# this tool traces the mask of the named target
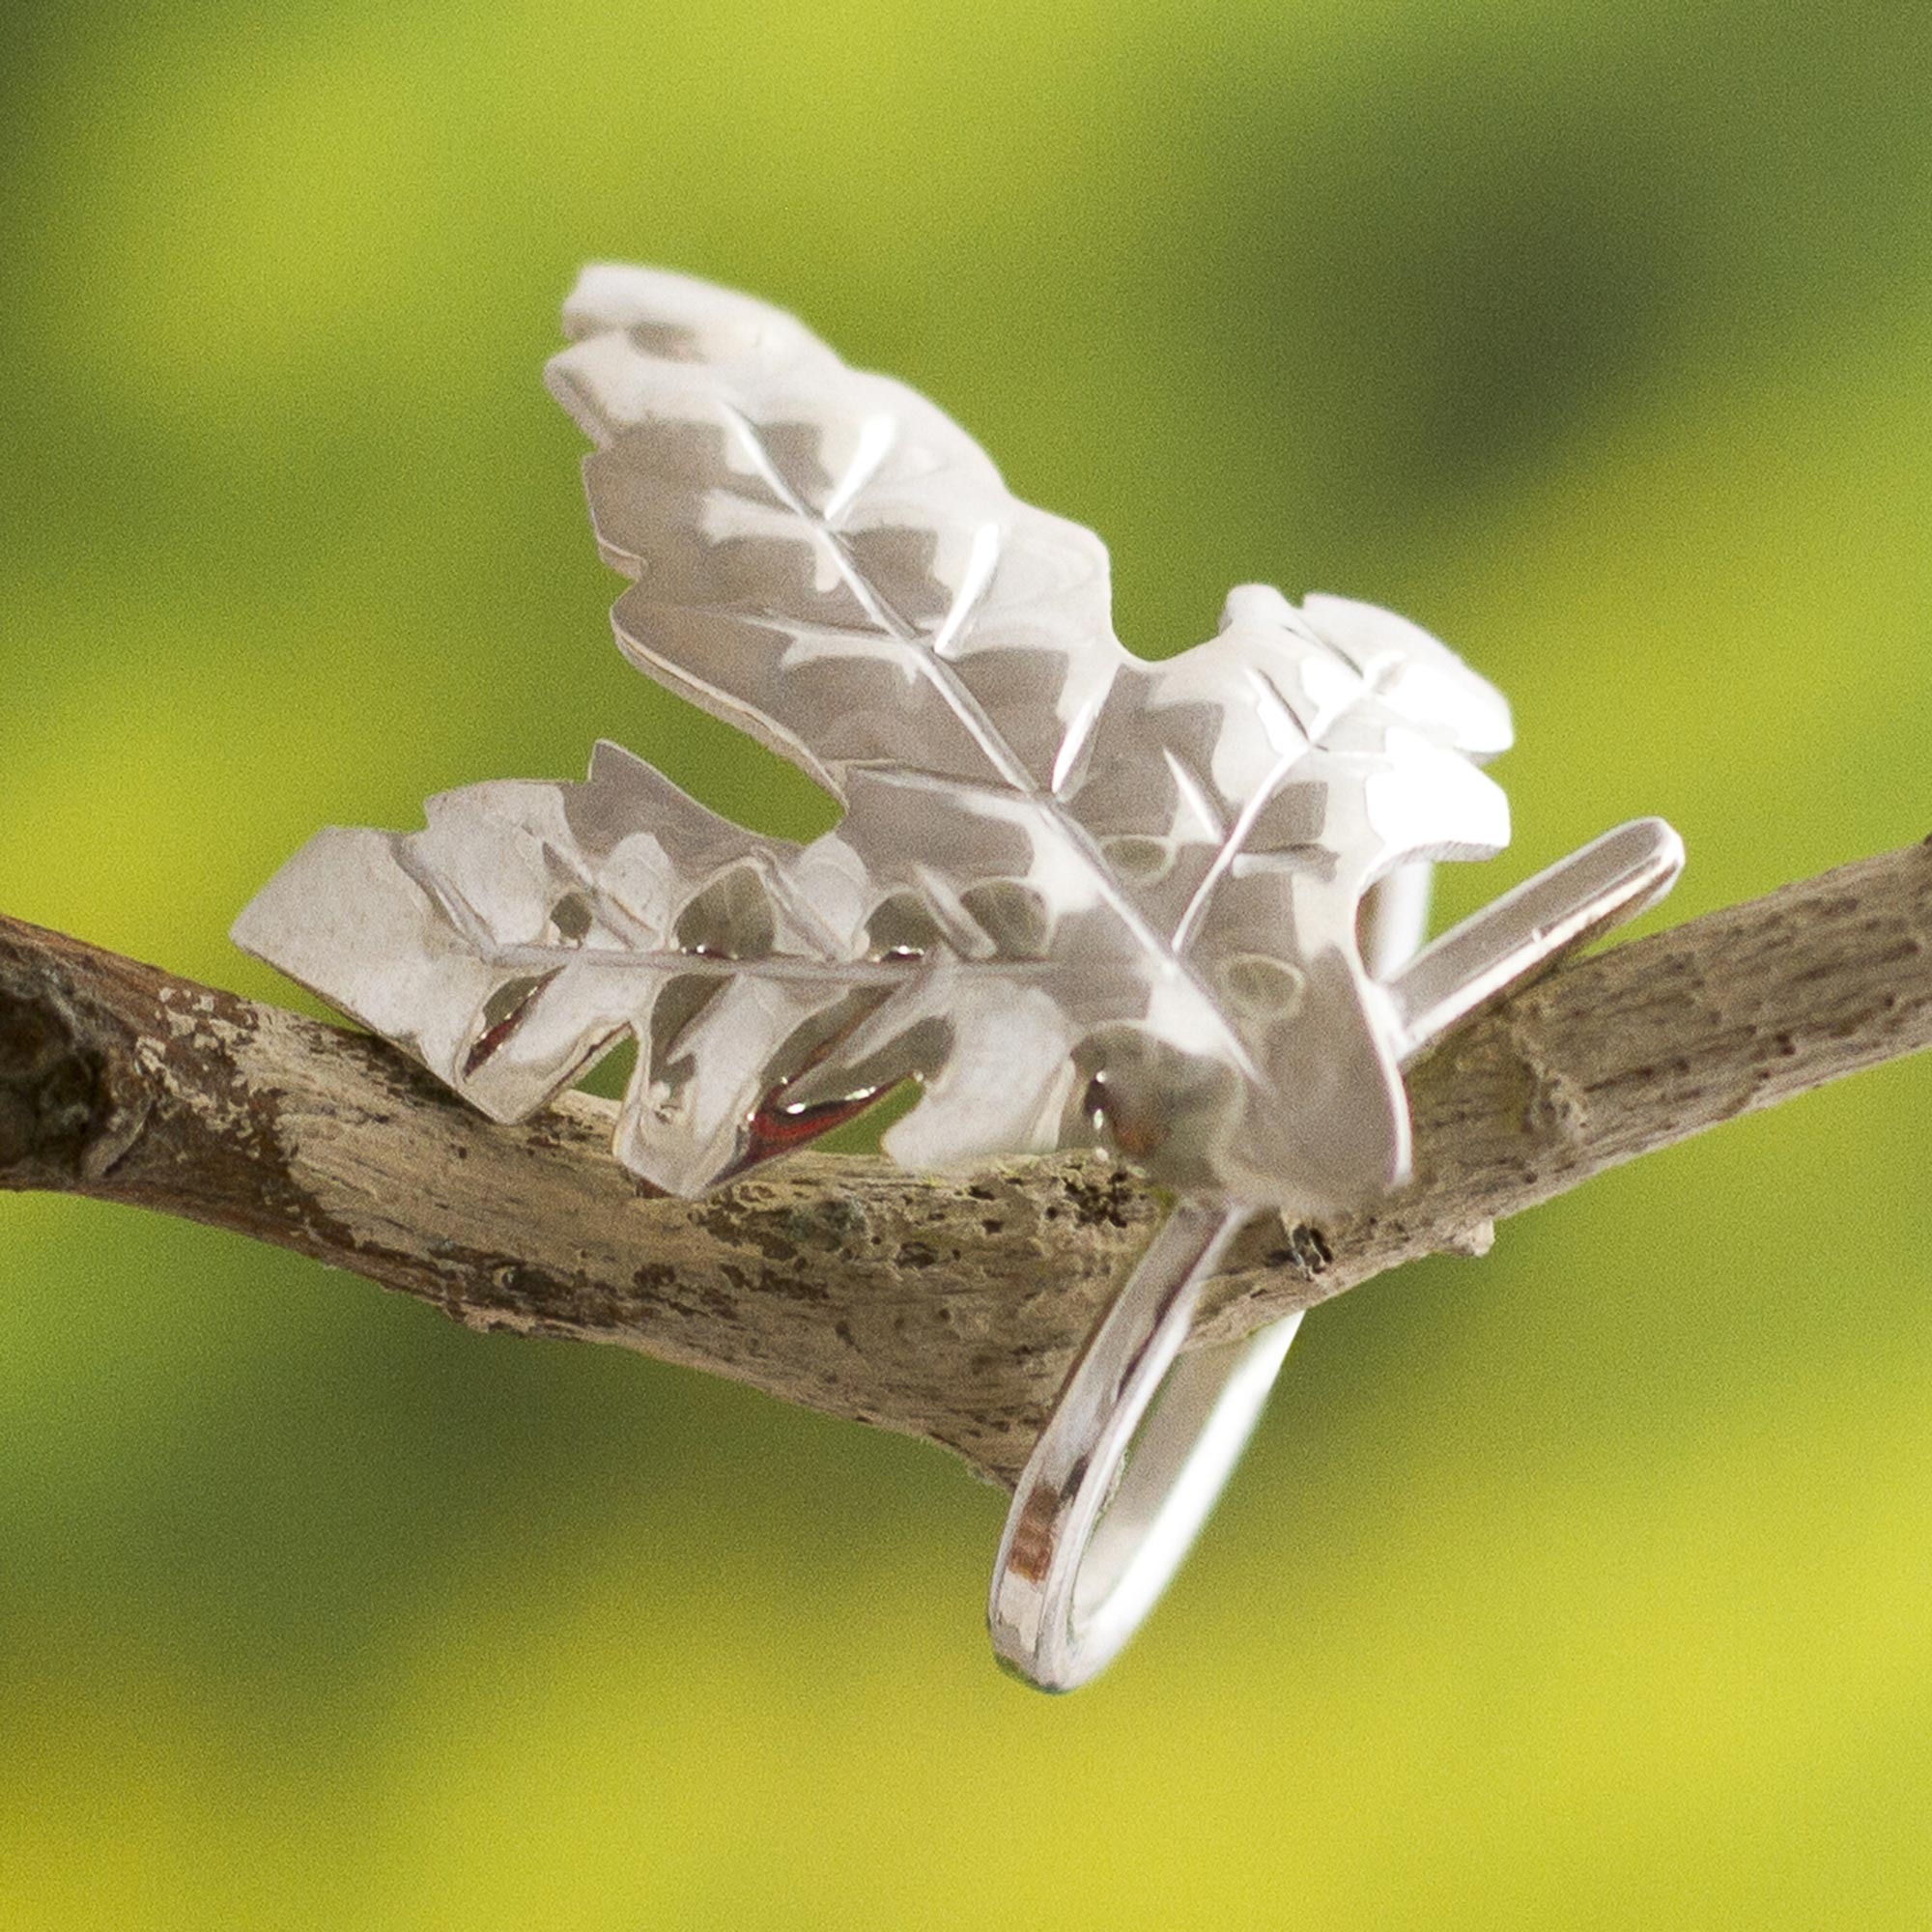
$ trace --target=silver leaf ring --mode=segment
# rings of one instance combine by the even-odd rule
[[[884,1143],[908,1167],[958,1170],[1019,1153],[1096,1146],[1131,1162],[1173,1198],[1167,1219],[1079,1356],[1019,1483],[996,1563],[988,1618],[999,1658],[1033,1684],[1065,1690],[1094,1676],[1138,1627],[1192,1542],[1251,1432],[1299,1317],[1234,1345],[1183,1351],[1205,1285],[1256,1216],[1306,1219],[1369,1207],[1408,1179],[1411,1136],[1402,1068],[1453,1025],[1666,891],[1683,862],[1677,835],[1654,818],[1613,830],[1422,948],[1431,865],[1495,854],[1509,838],[1508,803],[1481,766],[1511,742],[1504,698],[1426,631],[1373,605],[1248,585],[1230,593],[1216,637],[1159,662],[1133,657],[1114,637],[1106,549],[1092,532],[1014,498],[982,450],[932,403],[891,379],[851,370],[793,318],[745,296],[664,270],[593,266],[570,298],[549,384],[595,444],[584,473],[600,551],[634,582],[612,611],[619,648],[645,673],[790,759],[841,804],[838,825],[806,845],[754,833],[710,810],[616,745],[599,745],[583,782],[486,781],[430,800],[420,832],[326,829],[242,912],[235,940],[402,1048],[496,1121],[527,1118],[625,1037],[639,1054],[617,1125],[616,1158],[658,1188],[695,1196],[806,1143],[908,1080],[922,1095]]]

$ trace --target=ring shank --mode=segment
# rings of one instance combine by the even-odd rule
[[[1000,1661],[1041,1689],[1070,1690],[1103,1669],[1143,1621],[1191,1547],[1252,1434],[1300,1318],[1297,1312],[1239,1343],[1180,1355],[1201,1293],[1251,1210],[1185,1202],[1175,1209],[1089,1341],[1020,1481],[997,1560],[987,1618]]]
[[[1254,1431],[1301,1318],[1299,1311],[1236,1343],[1181,1354],[1201,1293],[1253,1209],[1185,1200],[1177,1207],[1094,1332],[1018,1484],[995,1566],[987,1619],[1001,1662],[1042,1690],[1072,1690],[1102,1670],[1139,1627],[1191,1548]],[[1417,950],[1426,924],[1432,867],[1421,861],[1391,873],[1365,901],[1362,930],[1367,964],[1378,976],[1393,970]]]
[[[1289,1317],[1243,1342],[1180,1355],[1203,1290],[1252,1209],[1194,1199],[1177,1207],[1089,1341],[1018,1484],[996,1564],[987,1615],[997,1655],[1019,1675],[1046,1690],[1070,1690],[1099,1672],[1142,1622],[1200,1530],[1254,1427],[1300,1316]],[[1363,901],[1361,955],[1389,1001],[1393,1048],[1403,1063],[1509,988],[1662,896],[1684,863],[1683,841],[1665,822],[1652,817],[1614,828],[1507,894],[1416,954],[1427,919],[1428,865],[1400,867]]]

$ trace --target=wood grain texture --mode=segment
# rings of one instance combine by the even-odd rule
[[[201,985],[18,922],[0,919],[0,1189],[54,1189],[170,1212],[276,1243],[426,1300],[471,1326],[616,1343],[951,1447],[995,1481],[1014,1479],[1077,1349],[1153,1225],[1159,1204],[1129,1169],[1094,1156],[1027,1161],[962,1178],[912,1177],[878,1159],[804,1153],[696,1203],[650,1193],[611,1157],[613,1106],[577,1094],[518,1128],[490,1124],[379,1042]],[[1559,970],[1469,1025],[1410,1074],[1417,1159],[1413,1183],[1369,1215],[1316,1227],[1255,1223],[1213,1288],[1197,1341],[1223,1341],[1433,1251],[1482,1252],[1493,1222],[1575,1186],[1603,1169],[1856,1070],[1932,1045],[1932,844],[1858,863]]]

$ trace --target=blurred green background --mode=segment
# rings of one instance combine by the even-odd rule
[[[576,776],[604,733],[768,830],[825,822],[810,789],[620,665],[579,495],[577,435],[537,380],[577,264],[597,255],[670,264],[767,295],[962,417],[1026,496],[1095,526],[1114,546],[1122,636],[1156,655],[1209,635],[1224,587],[1251,578],[1379,599],[1431,624],[1512,694],[1517,850],[1447,883],[1458,911],[1626,814],[1665,812],[1691,849],[1678,918],[1931,830],[1932,11],[1918,0],[1616,7],[1540,0],[1007,0],[703,5],[327,0],[304,8],[65,2],[16,13],[0,76],[0,907],[264,997],[291,996],[224,941],[250,892],[322,822],[413,826],[425,793],[496,775]],[[1348,1297],[1311,1320],[1249,1465],[1164,1611],[1108,1679],[1072,1700],[1042,1700],[995,1674],[980,1612],[1003,1502],[935,1453],[611,1350],[473,1336],[361,1283],[207,1231],[65,1201],[0,1197],[0,1924],[11,1927],[1922,1926],[1932,1921],[1932,1065],[1903,1064],[1647,1161],[1508,1227],[1487,1263],[1438,1262]]]

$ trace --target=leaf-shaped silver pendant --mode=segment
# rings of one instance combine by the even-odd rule
[[[1259,1208],[1304,1215],[1363,1204],[1402,1180],[1409,1158],[1401,1063],[1444,1024],[1666,885],[1678,856],[1667,827],[1627,827],[1401,969],[1429,861],[1491,856],[1508,841],[1505,797],[1478,766],[1511,741],[1502,696],[1414,624],[1365,604],[1249,586],[1230,594],[1216,637],[1162,663],[1131,657],[1112,634],[1106,551],[1092,533],[1014,499],[979,445],[930,403],[890,379],[850,370],[792,318],[747,298],[662,270],[595,267],[571,297],[550,384],[597,445],[584,466],[599,547],[634,582],[613,610],[619,646],[642,670],[796,762],[844,806],[836,830],[803,848],[731,825],[614,745],[600,745],[585,782],[485,782],[431,801],[422,832],[324,831],[289,863],[240,919],[236,941],[403,1047],[496,1120],[527,1117],[628,1034],[639,1046],[615,1150],[626,1166],[666,1190],[695,1194],[810,1140],[909,1078],[924,1091],[885,1143],[899,1161],[935,1169],[1077,1144],[1115,1150],[1225,1228]],[[1184,1239],[1191,1220],[1165,1238],[1167,1286],[1210,1264],[1219,1236]]]

